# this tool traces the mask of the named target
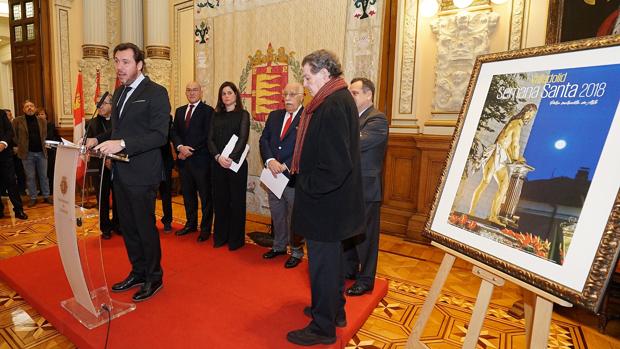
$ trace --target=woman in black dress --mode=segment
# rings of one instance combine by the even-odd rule
[[[227,243],[230,251],[235,250],[243,246],[245,241],[246,189],[247,185],[248,165],[245,159],[237,173],[230,169],[233,161],[238,163],[248,141],[250,120],[249,114],[243,107],[239,91],[233,82],[225,82],[219,87],[218,100],[209,130],[208,141],[209,153],[217,160],[213,165],[212,176],[215,220],[214,229],[214,247],[220,247]],[[236,135],[238,139],[232,151],[228,157],[221,155],[224,148],[229,141],[232,135]]]

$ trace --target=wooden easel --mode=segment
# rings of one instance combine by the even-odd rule
[[[524,304],[527,348],[533,349],[546,348],[548,339],[553,307],[553,303],[566,307],[572,307],[572,304],[502,272],[440,244],[432,241],[432,245],[446,252],[424,303],[417,321],[408,339],[406,348],[411,349],[429,348],[421,342],[421,336],[441,292],[443,286],[457,257],[462,259],[474,265],[472,272],[483,280],[482,281],[462,349],[475,349],[479,337],[486,312],[489,305],[494,286],[503,286],[506,279],[522,287],[524,294]]]

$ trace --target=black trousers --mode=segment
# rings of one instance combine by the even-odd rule
[[[343,251],[343,247],[341,241],[333,242],[325,242],[310,240],[306,239],[308,254],[308,260],[310,279],[312,304],[311,306],[313,319],[309,325],[312,332],[326,336],[336,336],[336,329],[335,325],[336,319],[345,319],[346,317],[344,308],[346,301],[344,294]]]
[[[196,230],[197,226],[198,196],[200,198],[202,217],[200,225],[200,232],[211,233],[213,217],[213,204],[211,179],[211,166],[194,166],[186,161],[183,165],[179,167],[182,185],[182,190],[187,222],[185,226]]]
[[[248,170],[247,161],[244,161],[237,174],[229,169],[223,168],[217,163],[214,163],[212,168],[215,218],[214,233],[214,245],[221,245],[228,243],[229,249],[233,250],[242,247],[245,243],[246,197],[246,193]]]
[[[147,281],[157,281],[162,279],[163,273],[161,266],[161,251],[159,234],[155,224],[155,204],[158,184],[150,185],[126,185],[117,180],[113,180],[114,192],[117,198],[120,225],[128,256],[132,266],[132,274]]]
[[[116,196],[113,189],[111,177],[111,172],[108,168],[104,168],[103,175],[99,172],[94,176],[95,181],[94,185],[97,190],[97,199],[99,203],[100,231],[108,231],[119,228],[119,219],[117,209]],[[110,194],[112,194],[112,219],[110,219]],[[99,198],[101,198],[101,202],[99,202]]]
[[[23,211],[23,207],[21,198],[19,194],[15,171],[14,166],[13,157],[7,154],[0,154],[0,181],[2,188],[6,189],[8,193],[9,198],[14,208],[13,207],[14,212],[19,212]],[[0,199],[0,212],[4,212],[4,205]],[[7,152],[10,151],[6,149],[3,151]]]
[[[161,220],[162,224],[171,224],[173,216],[172,209],[172,197],[171,193],[172,189],[172,166],[165,169],[165,179],[160,183],[159,188],[160,197],[162,202],[162,206],[163,216]]]
[[[373,289],[376,273],[378,258],[380,227],[380,212],[381,202],[365,202],[365,233],[352,238],[344,242],[345,250],[345,275],[355,275],[357,284]]]

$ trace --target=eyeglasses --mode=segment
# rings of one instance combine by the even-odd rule
[[[282,92],[282,97],[285,98],[289,97],[293,97],[297,95],[303,95],[303,93],[288,93],[284,92],[283,94]]]

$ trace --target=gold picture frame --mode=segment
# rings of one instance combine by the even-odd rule
[[[423,235],[430,239],[565,300],[594,311],[599,308],[607,284],[616,262],[620,247],[620,165],[614,164],[620,156],[620,140],[614,140],[620,133],[619,89],[614,82],[603,81],[608,77],[620,76],[620,37],[608,36],[547,46],[479,56],[476,61],[457,124],[446,163]],[[559,116],[562,123],[557,130],[567,129],[576,142],[598,140],[589,153],[591,157],[574,156],[559,162],[543,155],[538,168],[530,173],[542,176],[540,180],[528,180],[528,175],[518,176],[511,166],[510,185],[522,184],[521,190],[528,190],[535,199],[523,200],[518,196],[511,209],[521,214],[521,219],[543,212],[550,221],[557,219],[553,232],[563,229],[563,238],[557,246],[561,256],[551,256],[550,242],[533,233],[518,232],[521,222],[510,221],[518,215],[507,218],[508,195],[518,195],[505,190],[500,212],[494,205],[503,185],[498,179],[490,180],[498,188],[485,200],[488,208],[484,211],[477,207],[480,189],[485,177],[484,171],[496,171],[492,177],[501,177],[498,168],[507,171],[508,165],[521,163],[508,151],[500,155],[498,142],[509,132],[519,133],[520,154],[535,158],[543,147],[534,145],[550,128],[544,125]],[[583,202],[571,207],[553,196],[540,193],[541,184],[567,182],[567,177],[556,173],[564,167],[569,169],[588,161],[594,161],[592,173],[579,169],[588,181]],[[514,100],[514,113],[526,109],[527,104],[538,104],[537,114],[526,121],[504,115],[499,119],[483,125],[483,115],[500,100]],[[473,151],[475,143],[485,139],[498,139],[482,147],[495,157],[491,165],[488,157],[475,174],[465,175],[471,161],[484,158],[481,150]],[[497,91],[491,89],[495,80],[505,84],[503,77],[516,79],[517,85]],[[558,151],[568,145],[565,139],[554,143]],[[553,206],[557,207],[552,216],[539,207]],[[583,93],[582,88],[589,88],[597,83],[598,91]],[[503,212],[502,220],[493,219],[494,213]],[[592,115],[602,115],[601,122],[588,118]],[[503,130],[514,120],[518,123],[508,131]],[[581,126],[570,126],[572,118]],[[584,94],[587,98],[577,98],[576,93]],[[570,234],[566,222],[572,222]],[[562,208],[568,213],[560,218]],[[554,169],[544,172],[550,164]],[[506,111],[503,104],[498,110]],[[531,217],[530,222],[540,222]]]

